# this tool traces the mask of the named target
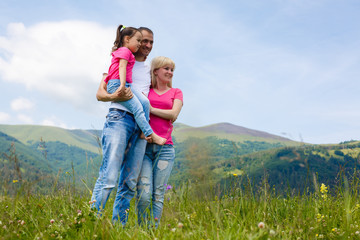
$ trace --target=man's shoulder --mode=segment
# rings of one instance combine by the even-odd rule
[[[150,66],[147,61],[137,61],[136,59],[135,64],[135,65],[139,67],[143,67],[150,68]]]
[[[134,68],[133,66],[133,71],[136,71],[148,73],[150,72],[150,66],[145,62],[143,62],[135,61]]]

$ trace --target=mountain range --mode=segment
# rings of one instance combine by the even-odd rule
[[[215,136],[219,138],[226,139],[238,142],[249,141],[280,142],[291,145],[295,143],[295,142],[289,139],[262,131],[256,130],[251,129],[239,126],[229,123],[219,123],[205,126],[201,127],[192,127],[181,123],[174,125],[174,131],[173,135],[178,141],[182,141],[190,137],[204,138],[206,137]]]
[[[57,127],[34,125],[0,125],[0,131],[15,138],[24,144],[31,144],[42,139],[46,142],[60,141],[66,144],[71,145],[96,153],[98,153],[99,144],[98,139],[101,135],[101,130],[70,130]],[[190,137],[202,138],[211,137],[216,137],[220,139],[227,139],[233,141],[240,142],[249,141],[280,142],[286,145],[292,145],[297,143],[289,139],[262,131],[255,130],[228,123],[221,123],[200,127],[193,127],[179,123],[174,124],[173,136],[179,143]]]
[[[181,184],[185,179],[197,181],[201,179],[207,179],[207,183],[226,183],[226,179],[230,176],[248,176],[259,181],[267,171],[269,182],[279,185],[284,184],[285,179],[293,187],[303,187],[298,180],[309,176],[309,173],[317,173],[319,178],[323,181],[335,179],[341,166],[356,167],[360,154],[360,143],[356,141],[332,145],[312,145],[294,141],[280,136],[227,123],[221,123],[200,127],[193,127],[179,123],[175,123],[173,134],[176,157],[174,168],[170,180],[173,184]],[[91,188],[96,177],[101,161],[101,149],[100,144],[101,130],[72,130],[55,127],[32,125],[0,125],[0,165],[2,173],[0,180],[4,182],[3,186],[21,178],[30,181],[37,179],[51,178],[58,177],[52,182],[65,182],[70,172],[76,176],[76,182]]]

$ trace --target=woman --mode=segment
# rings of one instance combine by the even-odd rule
[[[151,67],[151,77],[152,87],[149,92],[150,110],[150,125],[154,132],[167,140],[163,146],[158,145],[154,143],[148,143],[146,149],[142,167],[138,183],[137,201],[138,217],[139,224],[149,221],[155,220],[155,228],[159,224],[162,212],[165,190],[165,186],[169,178],[173,165],[175,157],[175,152],[171,135],[173,128],[172,124],[177,118],[183,105],[183,95],[181,90],[176,88],[172,88],[172,80],[175,64],[170,58],[164,57],[157,57],[152,60]]]

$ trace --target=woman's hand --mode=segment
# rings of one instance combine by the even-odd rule
[[[150,113],[153,113],[154,109],[155,108],[151,106],[151,103],[150,106]]]

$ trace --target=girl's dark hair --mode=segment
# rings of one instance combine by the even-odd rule
[[[119,25],[116,32],[116,38],[114,42],[114,46],[112,48],[112,52],[113,52],[119,48],[123,46],[124,37],[127,36],[131,37],[130,38],[135,35],[136,32],[140,32],[137,28],[131,27],[124,27],[123,25]]]

